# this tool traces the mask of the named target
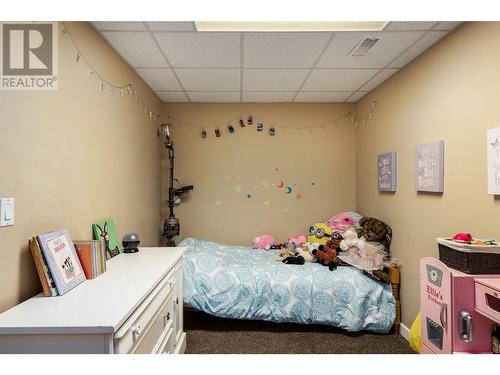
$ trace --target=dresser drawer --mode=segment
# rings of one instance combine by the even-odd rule
[[[173,293],[171,293],[156,315],[147,329],[142,335],[131,350],[130,353],[135,354],[149,354],[156,353],[162,345],[165,336],[168,331],[172,330],[173,322],[171,305],[173,297]]]
[[[500,279],[489,282],[485,280],[485,282],[481,281],[475,281],[475,307],[478,312],[482,315],[500,324]]]
[[[154,336],[157,331],[160,323],[163,324],[163,318],[161,315],[161,308],[169,308],[172,304],[171,300],[166,301],[172,294],[175,287],[175,279],[174,272],[170,271],[160,282],[118,330],[114,336],[114,353],[120,354],[130,352],[133,347],[140,344],[139,343],[150,330]],[[149,339],[145,338],[145,348]],[[151,328],[156,322],[157,326]]]
[[[156,353],[159,354],[173,354],[175,346],[174,340],[175,338],[175,333],[173,328],[173,324],[171,324],[168,329],[169,330],[166,330],[159,346]]]

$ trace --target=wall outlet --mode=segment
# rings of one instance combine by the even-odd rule
[[[9,226],[14,225],[15,198],[0,198],[0,227]]]

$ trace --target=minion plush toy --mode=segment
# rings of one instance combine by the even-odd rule
[[[333,231],[327,224],[323,223],[316,223],[309,228],[309,235],[307,241],[312,243],[316,243],[320,245],[325,245],[332,235]]]

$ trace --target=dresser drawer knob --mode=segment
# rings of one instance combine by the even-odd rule
[[[141,334],[141,326],[139,325],[132,327],[132,331],[133,335],[138,336]]]
[[[179,304],[179,299],[177,296],[176,300],[176,304]]]

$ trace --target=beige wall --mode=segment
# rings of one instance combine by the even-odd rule
[[[145,246],[158,244],[160,216],[160,187],[159,150],[154,122],[147,118],[131,97],[112,96],[102,93],[97,79],[88,80],[86,66],[75,61],[76,53],[68,39],[59,40],[59,63],[60,77],[59,90],[31,92],[27,91],[11,92],[0,91],[0,172],[0,197],[12,197],[16,199],[15,226],[0,228],[0,312],[35,294],[41,290],[27,245],[29,236],[64,227],[68,227],[74,239],[91,239],[91,222],[110,217],[115,219],[119,235],[129,231],[138,231]],[[71,23],[67,25],[84,53],[102,75],[112,82],[134,84],[154,110],[160,111],[160,102],[136,75],[87,23]]]
[[[283,241],[292,233],[305,233],[311,224],[328,219],[334,212],[353,209],[355,205],[355,130],[348,119],[340,120],[335,127],[298,132],[279,129],[273,138],[266,133],[269,122],[288,127],[299,127],[321,124],[353,110],[352,104],[164,104],[161,111],[164,117],[170,116],[195,126],[221,124],[222,138],[215,138],[211,129],[207,139],[202,139],[199,128],[178,127],[173,120],[176,157],[176,175],[183,184],[194,184],[195,188],[184,202],[174,210],[181,221],[181,239],[190,236],[203,239],[240,244],[251,244],[255,236],[266,233],[272,234],[276,240]],[[256,133],[255,125],[241,129],[237,125],[235,134],[228,134],[226,124],[227,120],[249,113],[263,120],[266,128],[263,134]],[[285,189],[274,186],[281,180],[293,189],[293,194],[286,194]],[[162,173],[163,186],[166,186],[167,164],[163,153]],[[304,195],[300,201],[295,198],[296,192]],[[241,192],[234,191],[236,186],[241,186]],[[248,192],[252,195],[251,199],[244,197]]]
[[[409,327],[419,309],[419,259],[425,256],[438,256],[435,237],[449,235],[462,231],[470,231],[474,236],[500,239],[500,201],[487,193],[486,156],[486,129],[500,126],[499,116],[500,48],[498,41],[500,34],[500,23],[473,23],[464,25],[377,89],[357,103],[357,110],[361,116],[369,111],[373,100],[378,101],[373,120],[357,129],[357,208],[362,214],[377,216],[391,225],[394,231],[393,253],[402,262],[402,321]],[[416,193],[414,185],[414,159],[415,145],[442,138],[445,142],[444,191],[443,195]],[[376,162],[377,154],[389,151],[397,151],[397,193],[377,193],[376,178]]]

